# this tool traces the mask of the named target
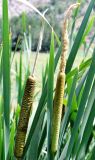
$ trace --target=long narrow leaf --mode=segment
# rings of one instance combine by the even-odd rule
[[[53,85],[54,81],[54,33],[52,32],[51,42],[50,53],[49,66],[48,77],[47,92],[47,156],[48,160],[52,159],[51,158],[51,123],[52,119],[53,105],[53,87],[54,83]]]
[[[79,30],[74,43],[69,56],[67,61],[66,68],[66,73],[68,73],[71,69],[74,61],[77,54],[77,52],[78,50],[83,36],[87,23],[91,12],[95,2],[95,0],[91,0],[91,1],[85,15]]]
[[[5,130],[5,159],[8,151],[9,140],[9,136],[10,120],[10,58],[9,49],[10,51],[9,46],[9,28],[8,13],[8,2],[7,0],[3,0],[2,2],[3,6],[3,88],[4,104],[4,114]]]
[[[95,16],[92,16],[87,26],[81,41],[81,44],[80,45],[85,42],[86,37],[90,32],[93,26],[95,20]]]
[[[87,122],[86,125],[82,140],[80,147],[80,148],[79,152],[77,156],[78,158],[77,157],[78,160],[83,159],[84,159],[85,155],[86,146],[90,136],[93,129],[93,123],[95,115],[95,101],[94,101],[90,114]]]
[[[85,86],[83,93],[83,95],[81,99],[81,101],[79,107],[79,108],[76,119],[73,130],[72,131],[71,137],[69,145],[66,156],[66,160],[69,160],[72,150],[74,145],[76,134],[78,130],[81,120],[81,118],[82,118],[85,107],[86,102],[89,95],[90,90],[93,80],[93,79],[95,72],[94,70],[95,66],[95,49],[94,49],[92,61],[89,71]]]
[[[38,149],[38,159],[40,155],[42,150],[43,145],[45,141],[47,130],[47,124],[45,124],[44,128],[42,132],[42,133],[39,144]]]
[[[39,141],[41,134],[42,126],[44,118],[45,110],[43,110],[40,116],[39,121],[37,125],[32,139],[31,142],[28,153],[28,160],[32,160],[30,159],[34,160],[37,160],[38,147]]]
[[[83,117],[82,123],[79,134],[78,139],[77,138],[76,144],[73,151],[74,156],[75,158],[78,151],[80,144],[83,138],[83,134],[85,130],[85,127],[87,123],[89,116],[90,112],[91,114],[91,109],[92,109],[95,97],[94,92],[95,94],[95,80],[94,83],[92,87],[92,88],[88,101],[88,103],[85,110]]]
[[[92,151],[91,160],[95,160],[95,145]]]

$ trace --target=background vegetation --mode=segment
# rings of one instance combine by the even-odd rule
[[[17,16],[11,18],[10,23],[11,30],[12,34],[12,42],[13,50],[14,50],[16,43],[18,35],[21,35],[23,38],[23,33],[24,29],[26,33],[28,36],[29,30],[29,26],[31,26],[32,40],[32,46],[31,46],[33,51],[36,51],[38,39],[38,37],[41,25],[40,16],[39,16],[34,12],[30,13],[32,12],[27,13],[23,12],[21,15]],[[47,18],[49,22],[51,22],[52,25],[55,30],[55,31],[58,35],[60,40],[61,40],[61,33],[62,23],[64,15],[64,12],[67,7],[72,3],[76,2],[77,1],[73,0],[69,2],[68,0],[68,3],[64,2],[61,0],[57,1],[56,0],[52,1],[50,2],[52,3],[44,5],[43,7],[39,6],[38,9],[42,12],[48,8],[47,15],[46,13],[46,18]],[[46,24],[45,26],[45,30],[44,34],[42,47],[41,51],[44,52],[48,52],[50,48],[50,41],[51,35],[49,27]],[[82,0],[81,9],[80,8],[79,13],[76,18],[80,20],[77,20],[77,29],[78,29],[83,16],[87,7],[87,3],[90,1],[87,2],[86,0],[86,2]],[[0,20],[0,25],[1,27],[2,25],[2,20]],[[2,34],[1,34],[0,35],[0,40],[1,42],[1,38]],[[1,28],[0,26],[0,34],[1,33]],[[23,25],[24,23],[24,27],[23,29]],[[55,44],[56,46],[57,48],[57,44]],[[72,21],[69,22],[72,23]]]
[[[58,72],[58,64],[59,64],[62,46],[60,39],[60,34],[56,35],[54,31],[56,31],[57,25],[56,21],[53,16],[54,30],[52,31],[49,25],[42,21],[42,18],[37,15],[35,16],[33,14],[33,20],[29,18],[29,23],[36,25],[41,30],[44,24],[44,38],[43,43],[48,43],[50,50],[49,58],[45,64],[44,68],[41,74],[40,80],[38,79],[36,81],[36,88],[34,100],[33,111],[31,112],[27,135],[22,159],[33,160],[53,160],[51,159],[60,160],[83,160],[95,160],[95,124],[94,122],[95,114],[95,52],[94,45],[95,31],[93,32],[94,23],[95,17],[93,14],[93,7],[95,4],[95,0],[91,0],[82,18],[81,23],[78,28],[76,27],[78,16],[80,16],[80,11],[84,2],[85,1],[77,1],[81,3],[80,8],[75,9],[71,18],[70,24],[68,29],[70,42],[69,48],[69,52],[67,57],[66,70],[65,69],[66,76],[65,87],[65,91],[63,99],[63,114],[62,118],[59,138],[58,149],[53,157],[50,149],[51,141],[51,137],[50,133],[51,127],[53,107],[53,96],[55,91],[56,75]],[[23,30],[19,30],[22,28],[18,28],[18,32],[22,32],[23,36],[23,42],[21,46],[21,50],[19,52],[19,56],[17,56],[16,49],[14,49],[14,53],[11,49],[12,44],[12,40],[11,33],[9,27],[8,13],[8,9],[7,0],[3,0],[2,34],[2,44],[0,47],[0,111],[0,159],[5,160],[12,160],[16,159],[14,155],[14,151],[15,137],[17,131],[17,127],[21,105],[22,99],[27,78],[31,73],[33,67],[33,63],[31,63],[31,58],[33,58],[33,54],[31,54],[31,45],[40,44],[38,43],[39,35],[39,29],[34,31],[32,26],[29,32],[29,26],[25,27],[27,23],[24,20],[28,21],[28,16],[24,15],[16,22],[14,17],[15,24],[16,23],[21,21]],[[79,54],[82,54],[82,59],[83,60],[79,61]],[[31,40],[32,36],[36,37],[35,34],[37,34],[37,38]],[[90,33],[91,37],[88,42],[87,38]],[[77,56],[78,58],[78,63],[75,64]],[[35,76],[37,79],[39,75],[36,76],[36,70],[35,72]],[[56,13],[51,13],[51,17]],[[61,34],[61,30],[59,26],[59,31]],[[40,64],[39,60],[37,63]],[[14,26],[13,28],[15,33]],[[55,3],[55,1],[51,3]]]

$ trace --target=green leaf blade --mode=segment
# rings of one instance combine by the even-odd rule
[[[85,30],[88,20],[92,10],[93,6],[95,2],[95,0],[91,0],[91,1],[85,15],[79,30],[74,43],[69,56],[67,61],[66,68],[66,73],[68,73],[71,69],[76,56],[78,50],[83,36],[83,34]]]

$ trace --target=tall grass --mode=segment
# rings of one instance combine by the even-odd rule
[[[34,160],[70,160],[78,160],[82,159],[87,160],[95,160],[95,123],[94,125],[95,111],[94,107],[95,105],[95,63],[95,49],[91,46],[93,42],[95,37],[95,32],[86,46],[85,51],[83,50],[84,42],[86,43],[86,38],[92,29],[93,29],[95,17],[91,15],[92,9],[95,4],[95,0],[91,0],[86,11],[81,24],[75,36],[74,30],[76,29],[76,20],[79,14],[79,9],[75,9],[74,16],[72,19],[72,24],[69,35],[70,44],[65,73],[66,74],[65,81],[64,92],[64,96],[62,100],[62,106],[63,112],[60,124],[60,128],[58,142],[58,149],[53,156],[51,152],[52,134],[51,136],[52,126],[53,106],[54,100],[55,86],[57,67],[59,63],[63,45],[65,45],[61,43],[52,26],[52,23],[50,24],[43,14],[28,2],[24,1],[23,3],[36,11],[47,24],[45,25],[49,25],[51,32],[51,41],[49,59],[47,64],[42,73],[42,80],[37,79],[36,92],[35,90],[33,109],[30,115],[23,154],[21,159]],[[31,31],[29,28],[29,32],[28,39],[25,32],[26,30],[25,25],[26,27],[25,13],[23,16],[23,21],[22,19],[24,33],[23,44],[20,53],[20,57],[16,52],[12,53],[11,49],[9,33],[8,3],[8,0],[2,0],[3,15],[2,18],[2,45],[0,45],[0,88],[1,92],[0,97],[0,160],[15,160],[14,152],[15,140],[15,136],[17,131],[18,121],[20,114],[22,99],[24,93],[25,87],[26,82],[28,77],[31,73],[33,66],[30,59],[32,56],[30,51],[31,45]],[[75,59],[81,51],[84,51],[84,55],[82,60],[75,66]],[[93,50],[93,54],[90,54],[90,57],[88,56],[90,49]],[[54,43],[57,42],[58,49],[55,49]],[[38,38],[38,47],[40,43],[40,38]],[[37,70],[37,64],[40,61],[37,61],[36,66]],[[39,47],[37,51],[39,53]],[[35,103],[37,98],[37,104]],[[41,32],[43,29],[42,25]],[[22,114],[22,119],[24,116]],[[80,9],[81,11],[81,4]]]
[[[3,97],[4,109],[4,123],[3,121],[4,125],[4,139],[5,155],[5,160],[7,155],[9,145],[9,141],[10,125],[10,86],[11,88],[10,81],[10,54],[9,50],[10,52],[9,43],[9,26],[8,11],[8,2],[9,1],[6,0],[2,1],[3,15],[3,27],[2,31],[3,35],[3,95],[4,99]]]

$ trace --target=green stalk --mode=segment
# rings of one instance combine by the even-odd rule
[[[5,132],[4,130],[5,136],[4,134],[5,142],[5,158],[6,160],[7,151],[8,153],[9,137],[9,128],[10,124],[9,126],[10,122],[10,55],[9,50],[10,52],[9,45],[9,28],[8,13],[8,2],[7,0],[3,0],[2,2],[3,6],[2,9],[3,7],[3,27],[2,25],[3,29],[2,27],[3,33],[3,92],[4,108],[4,120],[5,128],[4,126]]]
[[[25,34],[26,30],[26,18],[27,20],[26,13],[24,11],[22,14],[22,30]]]
[[[18,104],[21,105],[22,91],[22,50],[20,53],[20,57],[19,70],[19,74],[18,87]]]
[[[51,39],[50,53],[49,64],[48,76],[47,89],[47,160],[53,160],[52,154],[50,148],[51,150],[51,126],[52,128],[51,122],[52,118],[53,104],[53,94],[54,78],[54,33],[52,30]]]

